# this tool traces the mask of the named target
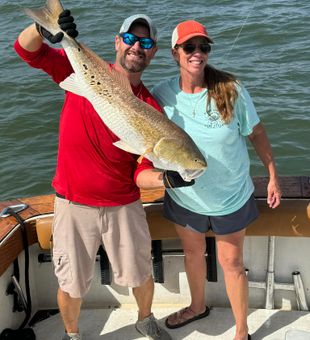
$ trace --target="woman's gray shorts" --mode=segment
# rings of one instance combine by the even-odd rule
[[[164,204],[164,209],[163,213],[165,217],[175,223],[190,229],[201,233],[205,233],[211,229],[215,234],[222,235],[233,233],[241,230],[245,228],[253,221],[257,218],[259,214],[253,194],[249,199],[240,209],[230,214],[219,216],[211,216],[199,214],[182,207],[173,201],[169,194],[165,193]]]

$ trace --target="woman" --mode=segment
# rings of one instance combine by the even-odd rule
[[[206,275],[205,254],[205,232],[212,228],[216,236],[218,259],[224,273],[226,288],[236,323],[235,340],[249,339],[247,321],[248,295],[248,285],[243,262],[243,246],[246,227],[259,215],[253,195],[254,188],[249,172],[250,163],[246,143],[246,136],[251,141],[258,155],[269,173],[269,182],[267,190],[267,202],[270,208],[276,208],[280,203],[281,194],[278,182],[277,173],[269,141],[248,93],[241,83],[231,74],[216,69],[207,64],[212,42],[204,26],[193,20],[179,23],[172,34],[172,54],[180,69],[180,75],[161,83],[154,88],[153,94],[162,106],[168,117],[182,128],[190,135],[206,158],[208,167],[204,174],[198,178],[193,186],[165,190],[164,215],[175,223],[175,227],[183,245],[185,257],[185,267],[191,294],[191,305],[169,316],[166,321],[167,328],[176,328],[209,315],[209,309],[205,304],[205,279]]]

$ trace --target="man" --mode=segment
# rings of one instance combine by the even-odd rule
[[[136,163],[138,156],[126,152],[112,145],[119,139],[106,126],[86,99],[67,91],[60,119],[58,157],[56,171],[52,184],[56,192],[53,234],[53,258],[55,270],[59,285],[57,300],[66,331],[63,339],[80,340],[78,322],[82,299],[88,291],[93,275],[95,258],[99,245],[103,244],[106,250],[112,267],[115,283],[131,287],[139,309],[136,329],[143,335],[151,339],[171,339],[170,335],[158,325],[151,311],[151,307],[154,289],[151,267],[151,240],[143,208],[139,199],[140,193],[135,181],[138,175],[143,182],[143,171],[148,174],[152,169],[152,164],[145,160],[140,164]],[[119,35],[115,37],[116,60],[113,68],[128,78],[137,97],[161,111],[159,106],[141,81],[142,73],[156,53],[157,31],[150,18],[145,15],[140,14],[127,18],[122,24]],[[23,30],[14,45],[16,51],[22,59],[34,68],[40,68],[51,76],[58,84],[71,74],[73,70],[63,49],[55,49],[43,42],[43,37],[54,43],[62,39],[63,33],[52,35],[36,23]],[[69,11],[65,11],[58,17],[60,26],[69,36],[76,37],[78,33]],[[163,186],[163,175],[159,171],[155,182]],[[171,178],[170,183],[181,184]],[[146,42],[139,38],[147,38]]]

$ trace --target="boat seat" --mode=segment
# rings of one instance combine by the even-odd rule
[[[52,248],[52,230],[53,216],[48,216],[50,217],[38,218],[36,221],[36,229],[39,247],[44,250],[48,250]]]

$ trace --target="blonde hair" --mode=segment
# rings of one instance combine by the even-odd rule
[[[205,67],[204,73],[205,77],[204,78],[208,91],[207,108],[210,105],[211,99],[214,99],[215,103],[223,121],[227,124],[232,120],[233,116],[233,110],[235,102],[238,96],[237,88],[236,87],[237,83],[237,79],[233,74],[223,71],[217,69],[209,65]]]

